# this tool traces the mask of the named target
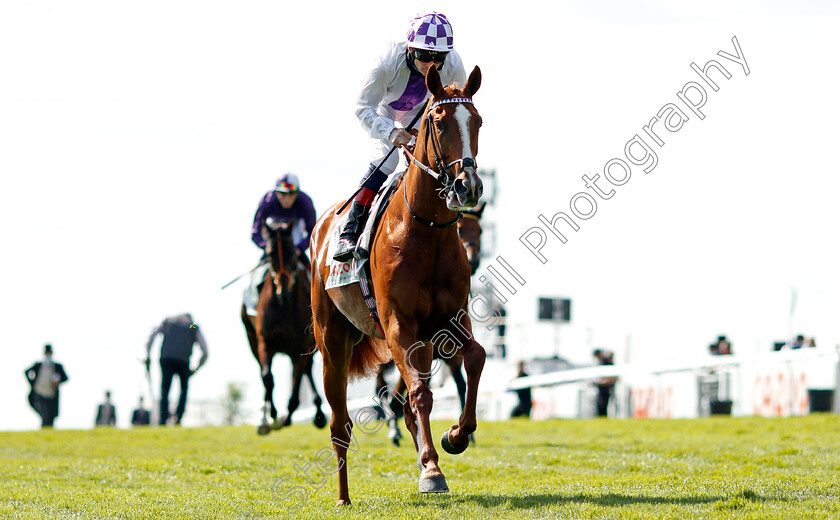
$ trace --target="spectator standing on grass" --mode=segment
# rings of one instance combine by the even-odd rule
[[[599,378],[595,383],[598,390],[597,403],[596,401],[597,415],[600,417],[607,417],[609,402],[613,395],[617,377],[612,376]],[[593,353],[601,365],[614,365],[613,352],[601,349],[596,349]]]
[[[167,424],[170,417],[169,404],[168,398],[173,378],[178,375],[180,383],[180,395],[173,421],[176,425],[180,424],[185,412],[189,378],[197,372],[206,362],[208,355],[207,346],[199,327],[194,323],[191,315],[187,313],[166,318],[161,324],[152,331],[147,344],[147,355],[145,361],[147,371],[150,364],[150,353],[155,337],[159,334],[164,335],[161,347],[160,364],[162,373],[160,407],[160,425]],[[197,368],[190,370],[190,359],[193,347],[197,342],[202,352]]]
[[[44,348],[44,360],[35,363],[25,371],[25,375],[30,384],[29,403],[42,419],[42,428],[53,427],[54,421],[59,414],[59,386],[69,380],[62,365],[53,361],[51,344],[46,344]]]
[[[115,407],[111,401],[111,391],[105,391],[105,401],[98,406],[95,422],[95,426],[115,426],[116,422],[116,412]]]
[[[144,398],[141,396],[139,399],[139,403],[138,408],[133,411],[131,423],[134,426],[145,426],[150,425],[151,420],[150,413],[144,406]]]
[[[530,415],[532,407],[532,401],[531,388],[529,387],[516,390],[519,398],[519,402],[510,415],[513,417],[523,417],[530,418]],[[524,361],[519,361],[519,366],[517,376],[517,378],[527,377],[528,375],[525,371],[525,365]]]

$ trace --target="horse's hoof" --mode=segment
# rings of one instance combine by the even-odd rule
[[[259,435],[266,435],[270,433],[271,431],[271,427],[267,424],[261,424],[257,429],[258,436]]]
[[[392,443],[395,447],[399,447],[400,445],[399,439],[398,438],[394,438],[393,440],[392,438]]]
[[[318,410],[315,415],[313,421],[314,426],[319,429],[323,429],[327,424],[327,420],[325,414],[320,410]]]
[[[271,425],[271,429],[274,430],[278,430],[282,429],[284,425],[284,421],[280,420],[282,421],[275,420]]]
[[[419,483],[419,493],[441,493],[450,492],[444,476],[440,474],[440,476],[424,478],[420,478]]]
[[[339,499],[336,505],[339,506],[349,506],[351,503],[349,499],[345,500],[343,499]]]
[[[444,432],[441,441],[441,445],[444,450],[448,453],[454,455],[459,454],[465,451],[469,445],[469,441],[463,445],[463,447],[456,446],[450,443],[449,436],[450,431],[458,425],[453,425],[451,428]]]

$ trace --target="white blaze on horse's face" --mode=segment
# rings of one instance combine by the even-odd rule
[[[472,114],[462,103],[455,106],[454,115],[461,137],[462,148],[460,165],[453,191],[454,196],[449,197],[448,208],[455,210],[462,210],[475,207],[478,203],[483,191],[482,181],[478,176],[476,171],[469,124]],[[464,167],[464,159],[471,159],[468,166]]]

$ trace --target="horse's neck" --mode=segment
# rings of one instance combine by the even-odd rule
[[[423,218],[441,224],[452,221],[457,216],[457,212],[449,209],[444,198],[439,197],[442,186],[439,181],[416,166],[412,164],[405,176],[405,197],[409,203],[411,210]],[[429,227],[428,224],[423,224],[412,217],[413,222],[418,226]],[[431,164],[426,160],[424,164]],[[405,211],[410,213],[407,207]]]

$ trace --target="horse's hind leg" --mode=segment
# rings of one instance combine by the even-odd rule
[[[399,427],[399,420],[404,414],[404,407],[409,405],[407,399],[403,397],[403,393],[406,389],[406,385],[401,376],[395,386],[394,392],[390,400],[389,407],[393,415],[389,418],[388,422],[389,426],[388,437],[395,446],[399,447],[399,442],[402,438],[402,434]],[[415,440],[415,448],[416,446],[416,438]]]
[[[373,408],[377,413],[377,419],[387,419],[388,417],[385,411],[386,403],[382,402],[381,397],[383,393],[388,394],[388,386],[384,375],[387,365],[380,365],[377,371],[375,390],[375,394],[380,401]]]
[[[352,425],[347,407],[347,383],[353,348],[350,337],[350,325],[335,307],[324,289],[317,270],[313,274],[312,299],[313,319],[313,330],[317,346],[322,355],[324,392],[332,411],[330,426],[332,445],[336,455],[338,478],[338,498],[337,505],[349,505],[350,501],[348,484],[347,451],[351,444]],[[358,444],[353,448],[358,451]]]
[[[338,505],[350,505],[347,466],[347,452],[352,443],[351,433],[352,427],[346,402],[347,382],[352,349],[347,339],[346,335],[334,332],[327,327],[323,334],[316,325],[315,335],[323,356],[324,390],[326,398],[332,410],[330,425],[332,444],[337,456],[337,463],[339,476]]]
[[[464,366],[466,370],[467,378],[466,404],[463,410],[458,423],[445,432],[441,440],[442,447],[450,454],[457,454],[462,452],[468,447],[469,437],[476,429],[477,424],[476,417],[476,410],[478,386],[480,377],[486,358],[486,354],[483,348],[474,339],[470,339],[463,351]]]

